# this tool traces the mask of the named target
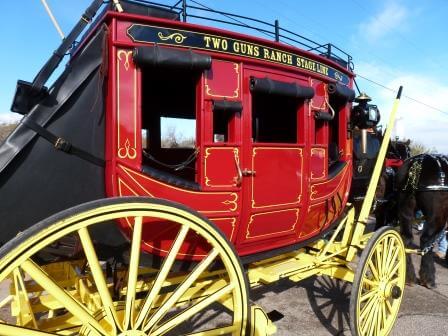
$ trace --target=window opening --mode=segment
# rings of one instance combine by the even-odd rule
[[[162,117],[160,118],[161,128],[161,148],[195,148],[196,120],[194,119],[178,118]]]
[[[299,102],[296,98],[284,96],[257,93],[252,95],[252,132],[253,142],[280,143],[297,143],[297,113]]]
[[[143,166],[153,169],[146,171],[177,184],[178,181],[185,180],[192,182],[196,181],[196,95],[197,87],[201,72],[166,68],[142,68],[142,122]]]
[[[231,121],[234,114],[230,113],[224,113],[221,111],[213,111],[213,142],[217,143],[222,142],[228,142],[230,138],[229,132],[230,126]]]

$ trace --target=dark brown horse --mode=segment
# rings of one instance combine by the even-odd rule
[[[407,247],[411,247],[413,239],[412,228],[416,211],[420,209],[424,214],[426,221],[420,239],[420,248],[423,253],[419,274],[421,284],[430,288],[435,286],[435,270],[433,256],[433,248],[436,238],[445,228],[448,217],[448,157],[441,155],[423,154],[409,158],[398,170],[394,181],[396,185],[398,196],[397,212],[400,224],[402,236]],[[414,268],[409,255],[407,255],[407,282],[412,283],[416,282],[416,276]]]

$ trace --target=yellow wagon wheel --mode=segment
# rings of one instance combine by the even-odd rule
[[[397,317],[402,298],[405,282],[406,260],[404,244],[398,232],[389,227],[383,227],[373,234],[362,253],[356,271],[351,294],[349,311],[350,317],[350,328],[353,335],[358,336],[380,336],[389,334]]]
[[[162,200],[133,197],[129,198],[98,200],[66,210],[39,223],[22,233],[0,249],[0,296],[0,335],[9,336],[25,335],[32,336],[55,335],[99,335],[132,336],[155,335],[244,335],[248,321],[248,286],[240,261],[233,248],[221,232],[208,220],[199,214],[178,204]],[[130,222],[131,228],[127,268],[111,273],[94,238],[95,227],[112,226],[123,220]],[[141,266],[144,255],[141,250],[142,233],[151,228],[152,223],[164,221],[178,227],[178,233],[157,269]],[[204,257],[187,270],[181,270],[175,265],[181,249],[189,235],[197,236],[209,245]],[[71,239],[78,238],[78,260],[73,259],[45,264],[36,256],[52,248],[67,237]],[[4,294],[6,288],[12,292]]]

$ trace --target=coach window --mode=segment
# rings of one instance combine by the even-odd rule
[[[282,143],[298,143],[298,110],[300,105],[303,105],[304,100],[310,98],[314,95],[314,91],[311,87],[301,86],[294,82],[290,83],[273,80],[269,78],[260,78],[250,77],[250,89],[252,93],[252,132],[253,142]]]
[[[196,93],[201,72],[166,68],[154,68],[149,71],[142,70],[142,121],[143,165],[145,165],[190,181],[195,181],[196,147]]]
[[[297,143],[297,118],[298,102],[295,98],[280,96],[270,96],[262,94],[257,94],[252,96],[252,130],[253,142],[278,143]]]
[[[156,45],[136,47],[133,51],[133,61],[141,70],[141,75],[142,147],[143,154],[142,167],[143,172],[153,177],[178,186],[193,189],[199,188],[196,182],[196,157],[198,152],[196,148],[197,105],[198,95],[200,91],[199,85],[203,70],[210,69],[212,61],[210,55],[198,54],[190,50],[180,50]]]
[[[213,132],[213,142],[217,143],[230,142],[235,142],[236,124],[236,119],[241,115],[242,109],[242,103],[239,101],[217,100],[213,100],[212,103]]]

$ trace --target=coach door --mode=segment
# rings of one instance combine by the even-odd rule
[[[244,103],[245,109],[243,113],[243,149],[241,165],[241,171],[243,191],[243,207],[245,211],[241,223],[242,228],[239,233],[239,243],[254,245],[263,244],[268,240],[272,246],[279,245],[296,240],[295,230],[302,216],[303,187],[304,145],[305,141],[304,132],[305,119],[304,96],[312,95],[313,90],[306,86],[307,81],[275,74],[246,70],[243,77]]]

